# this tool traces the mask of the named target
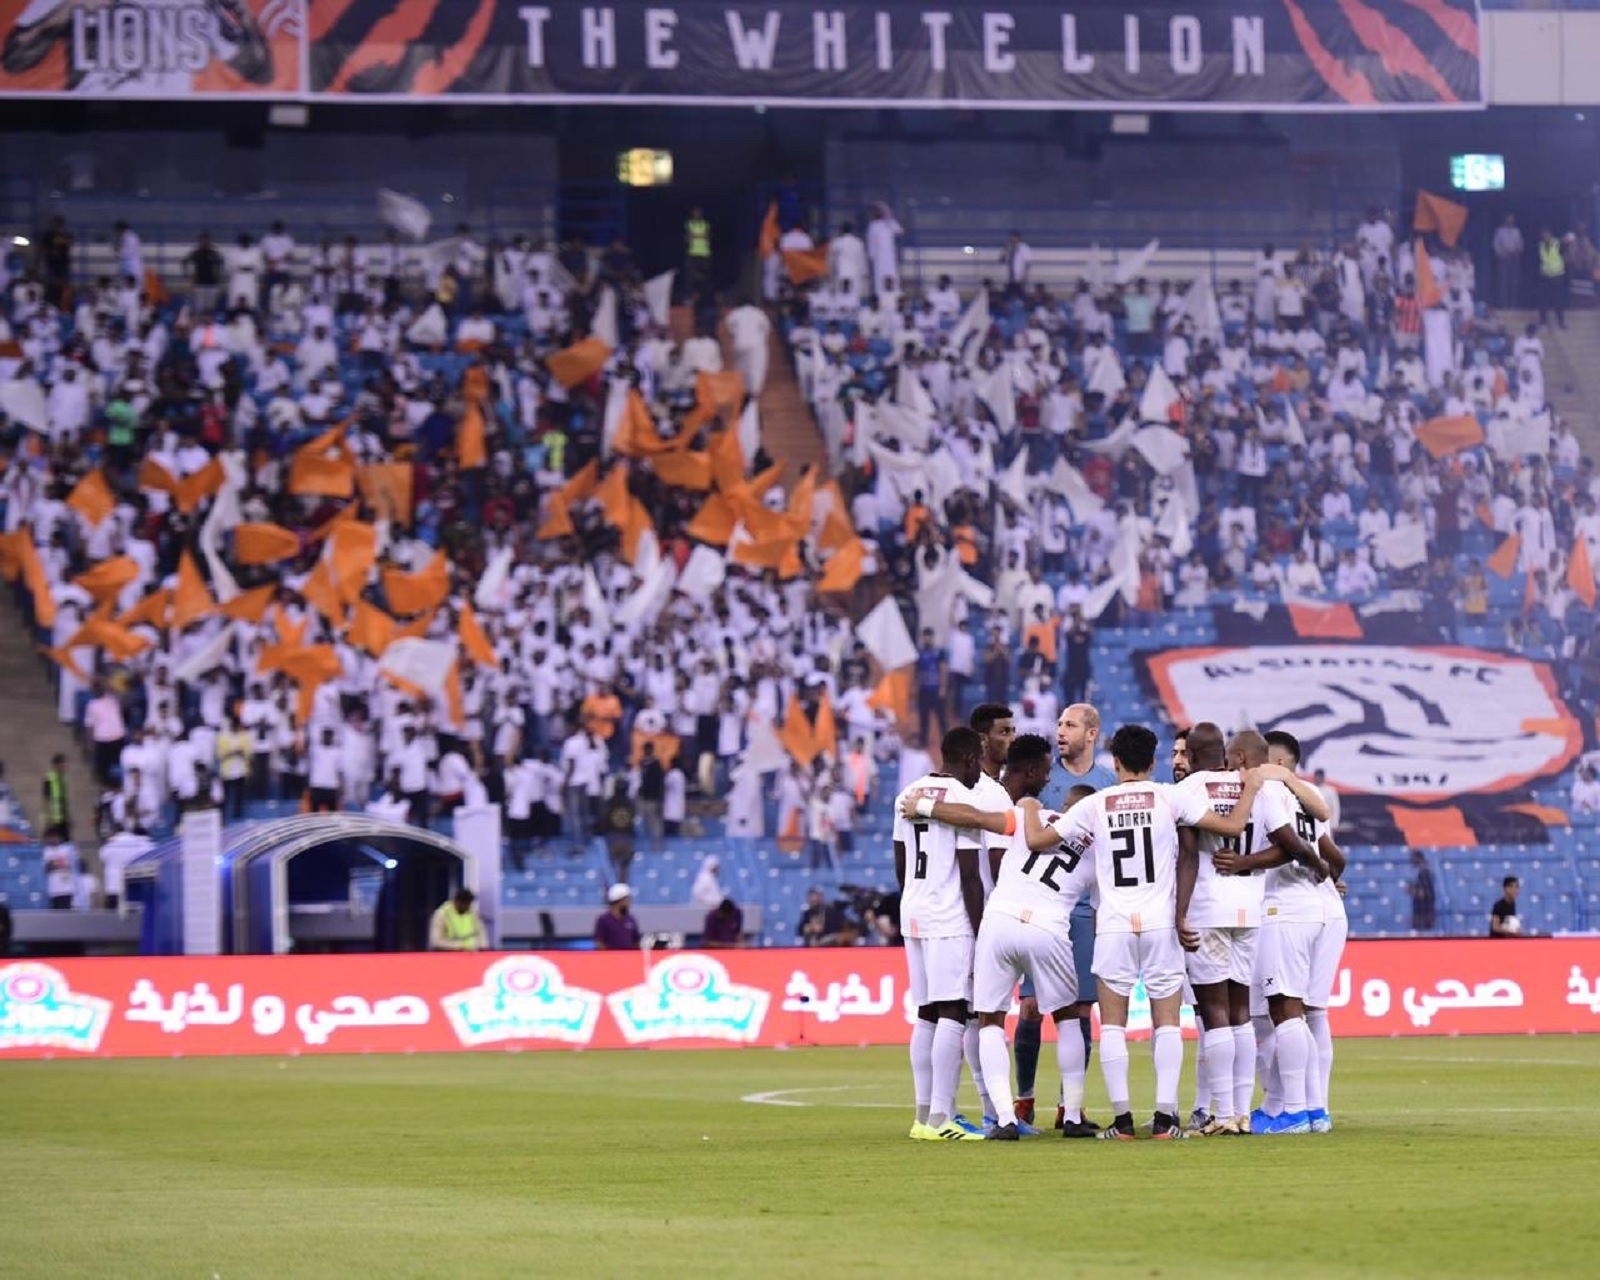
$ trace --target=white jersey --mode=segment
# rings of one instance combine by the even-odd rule
[[[1204,816],[1207,807],[1201,791],[1183,791],[1148,781],[1122,783],[1085,798],[1050,824],[1069,848],[1093,860],[1099,899],[1096,917],[1096,935],[1138,933],[1174,928],[1178,847],[1177,825],[1192,826]]]
[[[1296,832],[1312,849],[1319,849],[1321,838],[1332,835],[1330,823],[1315,819],[1296,803],[1294,815]],[[1324,921],[1348,921],[1343,897],[1338,892],[1335,880],[1331,877],[1317,884],[1316,889],[1321,900]]]
[[[1280,783],[1268,783],[1257,792],[1244,832],[1235,840],[1199,831],[1199,872],[1186,923],[1197,929],[1260,927],[1266,881],[1262,875],[1221,875],[1214,869],[1214,854],[1225,848],[1250,856],[1271,849],[1270,833],[1294,822],[1292,794]],[[1205,806],[1223,817],[1231,813],[1244,788],[1238,774],[1232,771],[1195,771],[1174,787],[1194,793]]]
[[[902,933],[909,938],[972,937],[973,932],[961,888],[958,851],[972,850],[983,856],[979,832],[901,815],[901,804],[906,796],[927,796],[940,801],[979,807],[976,795],[949,776],[930,774],[915,781],[895,799],[893,841],[905,847],[906,877],[901,898]]]
[[[1268,919],[1274,921],[1316,922],[1345,918],[1343,904],[1331,878],[1318,884],[1311,871],[1302,864],[1292,863],[1268,870],[1266,880],[1265,910]],[[1293,811],[1296,833],[1315,850],[1328,825],[1316,820],[1297,806]]]
[[[1009,810],[1013,807],[1009,793],[1001,783],[987,774],[982,774],[972,790],[975,807],[986,812],[1001,812]],[[979,859],[980,873],[986,901],[993,892],[996,882],[991,863],[991,852],[1003,852],[1008,848],[1010,838],[989,832],[980,832],[984,847]]]
[[[1066,936],[1073,906],[1095,888],[1094,861],[1064,843],[1041,851],[1028,849],[1022,809],[1014,809],[1016,829],[1011,837],[996,837],[1005,850],[985,914],[1000,913]],[[1048,824],[1059,820],[1059,814],[1041,809],[1039,819]]]

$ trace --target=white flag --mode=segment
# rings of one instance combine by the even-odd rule
[[[928,419],[935,417],[937,412],[936,407],[929,393],[913,369],[903,362],[898,370],[895,397],[898,404],[919,414]]]
[[[676,587],[678,591],[695,599],[708,598],[725,580],[725,563],[723,555],[704,545],[697,545],[693,549],[678,576]]]
[[[1375,554],[1392,569],[1403,569],[1426,563],[1428,556],[1425,528],[1421,524],[1407,523],[1375,536],[1373,542]]]
[[[1144,422],[1165,425],[1169,420],[1169,410],[1180,398],[1177,388],[1161,364],[1154,364],[1151,369],[1139,405],[1139,416]]]
[[[208,672],[224,664],[232,639],[232,626],[222,626],[215,635],[175,668],[172,673],[175,683],[193,683]]]
[[[1008,435],[1017,427],[1015,391],[1010,362],[1003,360],[992,371],[977,374],[974,379],[974,392],[991,410],[997,427],[1002,435]]]
[[[431,215],[421,201],[387,188],[380,188],[376,195],[379,220],[419,242],[425,238],[431,225]]]
[[[1094,367],[1090,372],[1087,390],[1101,394],[1109,401],[1126,388],[1126,380],[1119,360],[1113,351],[1106,349],[1105,354],[1095,361]]]
[[[670,322],[670,305],[672,289],[676,273],[674,268],[644,282],[643,289],[651,319],[657,326],[666,327]]]
[[[1114,276],[1115,282],[1119,285],[1127,284],[1146,271],[1160,246],[1160,239],[1152,239],[1141,249],[1119,262]]]
[[[743,456],[748,462],[754,459],[761,446],[761,424],[757,397],[751,396],[741,412],[738,425],[738,439]]]
[[[502,609],[503,603],[502,597],[508,580],[515,553],[513,548],[506,547],[495,551],[489,559],[474,592],[474,603],[478,609],[489,611]]]
[[[1188,446],[1183,437],[1169,427],[1163,426],[1150,426],[1137,430],[1129,445],[1143,455],[1157,473],[1164,476],[1176,471],[1188,459]]]
[[[49,417],[45,393],[39,383],[32,378],[10,379],[0,384],[0,408],[9,418],[28,429],[43,434],[49,432]]]
[[[1223,336],[1223,324],[1210,275],[1203,271],[1194,281],[1186,294],[1180,316],[1189,320],[1193,326],[1196,339],[1208,338],[1214,343],[1221,343]]]
[[[1097,241],[1091,244],[1086,265],[1086,278],[1092,294],[1097,298],[1106,292],[1106,260],[1100,246]]]
[[[672,592],[675,569],[671,561],[663,560],[658,557],[657,561],[647,574],[642,575],[642,581],[617,609],[614,618],[615,625],[626,631],[640,623],[652,621],[660,611]]]
[[[379,662],[379,670],[394,675],[421,689],[430,697],[438,697],[442,691],[450,671],[457,659],[457,645],[452,641],[437,641],[403,636],[389,645]]]
[[[603,288],[590,325],[591,334],[598,338],[615,352],[620,346],[616,291],[608,285]]]
[[[898,607],[892,597],[886,597],[856,625],[856,635],[884,670],[891,670],[913,663],[917,656],[917,651]]]
[[[630,384],[626,378],[613,375],[608,385],[607,397],[602,418],[601,451],[602,459],[609,457],[615,448],[615,442],[627,407]]]
[[[964,347],[975,334],[980,347],[990,327],[991,319],[987,289],[980,286],[975,296],[946,338],[950,350],[961,359]]]

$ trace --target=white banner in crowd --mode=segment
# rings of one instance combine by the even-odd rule
[[[1149,658],[1149,669],[1172,722],[1184,725],[1210,719],[1227,730],[1242,727],[1243,707],[1258,728],[1287,730],[1301,740],[1307,768],[1325,770],[1329,781],[1341,791],[1399,797],[1422,803],[1454,799],[1468,793],[1505,791],[1564,770],[1582,749],[1582,731],[1545,665],[1516,657],[1466,649],[1344,644],[1322,644],[1166,652]]]

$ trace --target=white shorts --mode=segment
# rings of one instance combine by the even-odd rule
[[[1200,944],[1198,951],[1187,954],[1188,978],[1196,986],[1208,986],[1230,981],[1245,985],[1250,983],[1253,975],[1259,928],[1219,928],[1199,930]]]
[[[1048,1014],[1078,1002],[1078,985],[1070,933],[1051,930],[999,912],[986,912],[976,939],[974,970],[974,1009],[980,1012],[1008,1012],[1018,980],[1031,976],[1040,1010]]]
[[[1312,956],[1319,937],[1325,926],[1321,921],[1286,921],[1263,925],[1257,952],[1257,971],[1261,995],[1265,998],[1284,996],[1306,999],[1311,992]]]
[[[1148,995],[1153,999],[1172,997],[1180,992],[1185,972],[1184,956],[1175,927],[1138,933],[1099,933],[1095,940],[1094,973],[1110,990],[1123,997],[1130,996],[1137,982],[1142,978]]]
[[[1305,998],[1306,1003],[1314,1008],[1327,1010],[1337,977],[1348,933],[1348,920],[1341,917],[1325,922],[1312,950],[1310,988]]]
[[[972,993],[974,939],[969,936],[922,938],[911,937],[904,939],[910,988],[914,1005],[920,1007],[933,1003],[970,1000]]]

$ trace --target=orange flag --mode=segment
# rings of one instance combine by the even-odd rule
[[[586,500],[594,494],[599,482],[599,459],[591,459],[588,463],[564,483],[554,496],[565,504],[573,504]]]
[[[177,481],[174,493],[175,504],[182,513],[191,514],[204,499],[213,495],[220,490],[226,478],[226,471],[220,459],[213,456],[204,467]]]
[[[439,606],[449,594],[450,584],[448,566],[444,553],[440,550],[424,569],[409,574],[396,570],[384,570],[382,574],[383,587],[390,609],[394,614],[409,616],[430,611]]]
[[[1467,414],[1453,417],[1442,417],[1431,419],[1416,429],[1416,438],[1435,459],[1484,444],[1485,436],[1481,426],[1475,416]]]
[[[411,524],[413,508],[414,478],[413,464],[409,462],[389,462],[366,465],[360,468],[357,478],[364,500],[379,519],[387,519],[400,526],[407,527]]]
[[[0,575],[6,582],[15,582],[22,571],[21,546],[21,539],[27,532],[27,526],[23,526],[13,533],[0,534]]]
[[[1512,575],[1520,557],[1521,547],[1520,534],[1512,532],[1486,561],[1488,568],[1498,576],[1508,578]]]
[[[830,697],[825,686],[822,691],[813,726],[813,740],[818,752],[832,759],[837,759],[838,732]]]
[[[824,550],[836,550],[849,544],[857,535],[850,517],[838,504],[826,516],[817,544]]]
[[[318,686],[339,675],[341,667],[336,651],[331,645],[321,644],[297,648],[284,653],[278,658],[278,666],[300,685],[296,711],[297,718],[303,723],[309,717],[313,698]]]
[[[97,527],[113,514],[116,504],[116,499],[102,472],[98,468],[87,473],[72,490],[66,501],[66,505],[80,516],[92,527]]]
[[[24,528],[18,532],[22,535],[16,545],[21,577],[31,596],[36,623],[42,627],[52,627],[56,620],[56,606],[36,546],[28,529]]]
[[[73,579],[73,583],[89,593],[98,602],[115,596],[140,575],[137,562],[126,556],[119,556],[99,562]]]
[[[444,684],[444,694],[451,722],[457,725],[464,725],[465,713],[459,663],[450,668]]]
[[[69,649],[65,646],[53,648],[38,645],[38,652],[45,656],[70,673],[82,683],[89,683],[89,677],[74,661]]]
[[[394,633],[394,639],[409,638],[426,638],[437,613],[437,609],[432,609],[422,614],[411,622],[402,626],[397,626]]]
[[[458,632],[463,653],[474,662],[492,669],[499,667],[499,661],[470,603],[463,600],[458,619]]]
[[[147,638],[135,636],[115,623],[104,619],[90,619],[62,647],[68,651],[81,647],[94,647],[102,649],[110,657],[119,661],[126,661],[148,647],[150,642]]]
[[[215,602],[191,554],[185,550],[180,559],[173,601],[172,626],[179,631],[215,611]]]
[[[128,629],[137,624],[149,624],[162,629],[167,625],[167,613],[172,597],[171,589],[163,588],[150,593],[116,619],[118,625]]]
[[[1467,207],[1424,191],[1419,191],[1416,200],[1413,226],[1415,231],[1437,233],[1442,241],[1450,247],[1455,247],[1468,218]]]
[[[859,538],[852,537],[850,541],[838,550],[828,561],[824,572],[817,582],[816,591],[821,592],[847,592],[854,589],[861,577],[864,554],[864,546]]]
[[[786,250],[782,255],[785,268],[792,284],[801,285],[815,279],[827,276],[829,270],[828,251],[826,242],[810,250]]]
[[[218,610],[222,615],[237,620],[257,624],[263,621],[278,592],[278,584],[268,583],[262,586],[241,592],[232,599],[220,605]]]
[[[780,744],[802,767],[810,767],[818,753],[812,725],[806,716],[798,697],[791,696],[785,716],[777,734]]]
[[[654,528],[654,522],[648,511],[638,499],[630,495],[628,499],[624,517],[618,526],[621,536],[621,548],[625,559],[630,565],[635,563],[639,542],[645,532]]]
[[[312,545],[320,544],[329,537],[339,526],[357,519],[359,514],[359,504],[353,501],[343,505],[336,514],[310,532],[306,541]]]
[[[736,430],[728,429],[710,435],[707,451],[710,457],[716,486],[724,492],[731,492],[744,481],[746,464]]]
[[[911,715],[911,682],[914,668],[907,666],[885,673],[866,702],[869,707],[890,711],[902,722],[910,721]]]
[[[323,616],[335,630],[341,629],[345,621],[344,601],[334,572],[327,561],[318,563],[301,587],[300,593],[307,603]]]
[[[778,203],[772,200],[769,204],[761,226],[758,238],[758,254],[763,259],[770,256],[777,251],[779,241],[781,237],[781,229],[778,213]]]
[[[712,468],[709,456],[705,451],[692,451],[683,453],[668,453],[659,455],[651,459],[651,465],[657,475],[667,484],[677,487],[702,491],[709,491],[712,485]]]
[[[1436,279],[1424,243],[1419,238],[1415,243],[1415,275],[1416,293],[1419,306],[1425,309],[1438,305],[1442,299],[1443,292]]]
[[[347,638],[351,644],[363,649],[374,657],[381,657],[395,637],[396,628],[394,620],[382,610],[364,600],[357,600],[354,606]]]
[[[690,537],[712,545],[726,546],[733,533],[736,521],[732,507],[721,493],[712,492],[685,530]]]
[[[282,644],[290,649],[302,645],[310,625],[310,616],[303,615],[297,623],[286,613],[281,609],[275,617],[275,629]]]
[[[791,531],[798,537],[803,537],[809,533],[812,525],[813,505],[816,484],[814,468],[808,467],[789,495],[787,510]],[[759,496],[760,490],[754,490]]]
[[[595,499],[600,503],[607,523],[620,528],[625,521],[628,513],[628,465],[625,461],[614,464],[594,493]]]
[[[323,496],[349,498],[354,491],[354,466],[346,459],[328,457],[306,452],[311,446],[306,447],[294,455],[290,470],[289,492],[297,496]]]
[[[141,464],[137,479],[139,487],[144,490],[162,492],[173,494],[177,492],[178,482],[171,472],[153,460],[147,458]]]
[[[598,337],[590,336],[547,357],[546,364],[553,377],[565,388],[570,390],[599,373],[611,355],[611,348]]]
[[[468,404],[457,427],[456,438],[456,449],[458,465],[463,470],[481,469],[487,465],[485,414],[480,404],[474,402]]]
[[[333,580],[342,600],[348,603],[359,597],[376,559],[377,535],[376,526],[363,522],[352,520],[338,524],[328,540],[327,561],[331,568]]]
[[[640,458],[686,448],[693,435],[692,430],[686,429],[671,439],[662,439],[653,416],[640,393],[636,390],[630,390],[626,398],[624,412],[614,445],[615,452],[624,457]]]
[[[294,556],[300,551],[299,538],[295,533],[273,522],[242,523],[234,529],[234,558],[240,565],[251,566],[275,563]]]
[[[733,369],[714,373],[700,372],[696,378],[696,406],[686,423],[686,430],[691,425],[695,428],[718,416],[726,426],[733,426],[742,408],[745,395],[745,384],[741,374]]]
[[[575,533],[575,527],[572,522],[569,511],[566,505],[552,498],[549,513],[534,535],[540,540],[547,540],[567,536]]]
[[[1589,609],[1596,605],[1597,590],[1586,539],[1580,534],[1576,539],[1570,556],[1567,571],[1567,583],[1575,594]]]

